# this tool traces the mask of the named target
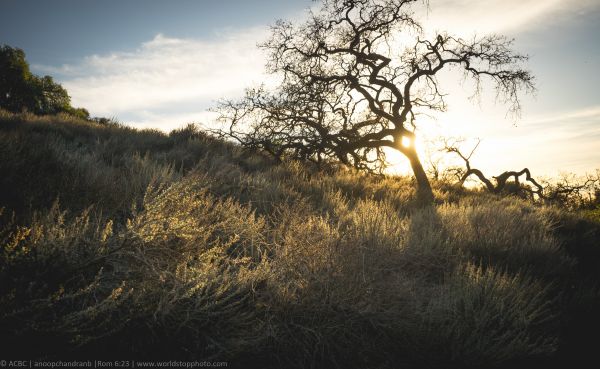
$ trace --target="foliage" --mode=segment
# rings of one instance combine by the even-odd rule
[[[166,134],[150,130],[138,131],[116,124],[100,124],[66,115],[41,116],[0,112],[0,327],[3,349],[21,357],[60,358],[71,355],[117,358],[229,360],[230,366],[270,368],[371,367],[385,368],[510,367],[527,363],[529,367],[545,367],[545,359],[578,367],[594,350],[563,357],[567,348],[585,341],[576,334],[584,329],[595,332],[592,318],[600,304],[597,280],[599,224],[581,215],[550,206],[536,206],[517,198],[503,198],[433,182],[436,204],[423,208],[414,204],[414,188],[409,178],[368,176],[352,170],[331,168],[326,173],[292,160],[278,164],[261,155],[209,137],[191,126]]]
[[[84,119],[89,118],[89,113],[84,108],[73,108],[70,103],[70,98],[66,90],[49,76],[40,77],[31,73],[23,50],[4,45],[0,49],[0,108],[13,112],[29,111],[35,114],[56,114],[60,112],[69,113]]]

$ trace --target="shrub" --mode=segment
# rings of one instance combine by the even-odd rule
[[[42,117],[0,113],[0,292],[0,339],[9,342],[8,351],[37,357],[80,356],[211,359],[254,364],[260,367],[480,367],[512,365],[523,360],[551,357],[567,338],[571,348],[579,342],[573,329],[593,320],[593,310],[585,306],[598,306],[597,271],[597,224],[580,214],[461,189],[438,183],[433,191],[440,196],[436,204],[422,209],[410,201],[414,195],[410,179],[374,177],[343,170],[323,172],[294,160],[279,165],[232,145],[209,138],[191,128],[166,135],[157,131],[137,131],[120,125],[100,124],[65,116]]]

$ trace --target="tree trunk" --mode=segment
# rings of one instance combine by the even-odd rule
[[[431,186],[428,178],[413,144],[408,147],[401,147],[400,151],[409,159],[411,167],[413,171],[416,181],[417,198],[420,203],[425,204],[430,204],[433,202],[434,198]]]

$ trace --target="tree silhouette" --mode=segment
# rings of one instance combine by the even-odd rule
[[[222,101],[218,109],[230,128],[220,132],[237,140],[244,146],[264,149],[277,157],[289,155],[317,162],[333,158],[347,165],[366,170],[382,170],[387,165],[384,148],[396,149],[408,158],[415,176],[419,197],[427,202],[433,198],[430,184],[415,148],[415,133],[418,115],[447,110],[438,76],[441,71],[453,68],[462,70],[464,77],[475,82],[475,93],[479,93],[482,80],[487,79],[493,82],[498,97],[508,104],[511,111],[519,112],[519,90],[533,90],[533,76],[520,65],[528,58],[511,50],[512,41],[502,36],[494,35],[466,40],[443,33],[428,36],[414,15],[412,8],[425,2],[417,0],[324,0],[319,11],[311,12],[307,21],[297,24],[280,20],[272,27],[270,39],[260,46],[268,52],[267,72],[281,76],[281,84],[272,92],[262,87],[249,90],[241,101]]]

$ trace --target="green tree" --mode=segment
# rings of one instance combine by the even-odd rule
[[[29,111],[35,114],[56,114],[62,112],[68,113],[86,119],[90,118],[87,109],[72,107],[67,90],[53,80],[51,76],[40,77],[32,74],[25,58],[25,54],[23,50],[5,45],[0,47],[0,108],[13,112]]]
[[[30,109],[34,104],[33,92],[31,86],[32,75],[29,69],[29,66],[25,59],[25,54],[23,50],[4,45],[0,47],[0,107],[13,112],[18,112],[25,108]]]
[[[61,112],[66,112],[71,108],[70,103],[70,98],[66,90],[61,85],[54,82],[52,77],[48,76],[40,77],[33,75],[30,80],[30,89],[33,100],[33,106],[27,108],[36,114],[55,114]]]

